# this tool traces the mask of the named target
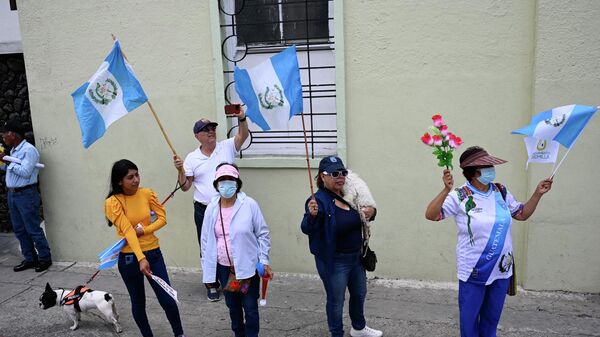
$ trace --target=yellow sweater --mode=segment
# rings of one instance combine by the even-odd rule
[[[151,250],[159,247],[159,241],[154,232],[166,225],[166,212],[159,202],[154,192],[148,188],[139,188],[136,194],[128,196],[123,194],[114,195],[106,199],[104,207],[105,216],[114,224],[117,231],[118,236],[126,238],[127,244],[121,251],[125,253],[135,253],[138,261],[145,258],[143,251]],[[138,223],[142,224],[144,232],[142,236],[138,237],[134,228]],[[150,224],[150,210],[154,211],[158,219],[154,222]]]

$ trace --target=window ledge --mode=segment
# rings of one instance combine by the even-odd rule
[[[305,158],[295,157],[284,157],[266,156],[264,157],[236,158],[235,162],[239,167],[244,168],[307,168],[307,163]],[[314,159],[310,159],[310,164],[311,168],[318,168],[319,163],[322,158],[316,158]]]

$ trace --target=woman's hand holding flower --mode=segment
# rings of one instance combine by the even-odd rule
[[[443,172],[443,181],[445,188],[446,192],[448,192],[452,191],[453,185],[454,184],[453,180],[453,176],[450,170],[449,169],[445,169]]]

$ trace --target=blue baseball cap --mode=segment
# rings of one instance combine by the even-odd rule
[[[329,173],[341,170],[345,170],[346,168],[344,166],[343,162],[339,157],[335,156],[329,156],[324,158],[320,161],[319,168],[319,173],[323,172],[325,171]]]
[[[210,125],[214,125],[216,127],[218,124],[207,119],[204,118],[197,121],[194,126],[193,129],[194,134],[198,133],[199,132],[205,127]]]

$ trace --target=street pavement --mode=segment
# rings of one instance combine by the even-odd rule
[[[71,322],[61,308],[39,309],[38,302],[47,281],[54,287],[72,288],[86,281],[95,271],[94,264],[73,262],[57,262],[47,271],[38,274],[32,270],[15,273],[11,268],[21,261],[18,246],[13,234],[0,234],[0,337],[27,336],[116,336],[127,337],[140,335],[131,314],[129,297],[116,268],[101,272],[91,284],[90,288],[111,292],[115,297],[123,331],[118,335],[98,311],[82,313],[79,328],[74,331],[69,330]],[[398,280],[370,279],[365,309],[368,325],[384,331],[384,336],[459,336],[456,284]],[[572,336],[600,336],[600,295],[557,292],[534,292],[521,290],[517,296],[507,298],[497,336],[553,337]],[[273,337],[292,336],[328,336],[325,309],[325,297],[321,281],[313,275],[285,274],[280,272],[269,285],[267,306],[260,307],[261,336]],[[169,269],[172,286],[178,291],[182,321],[187,336],[232,336],[228,313],[224,301],[207,302],[205,287],[200,283],[201,274],[198,270],[184,269]],[[172,336],[169,324],[150,287],[146,285],[148,317],[155,336]],[[346,302],[344,322],[347,331],[350,325]]]

